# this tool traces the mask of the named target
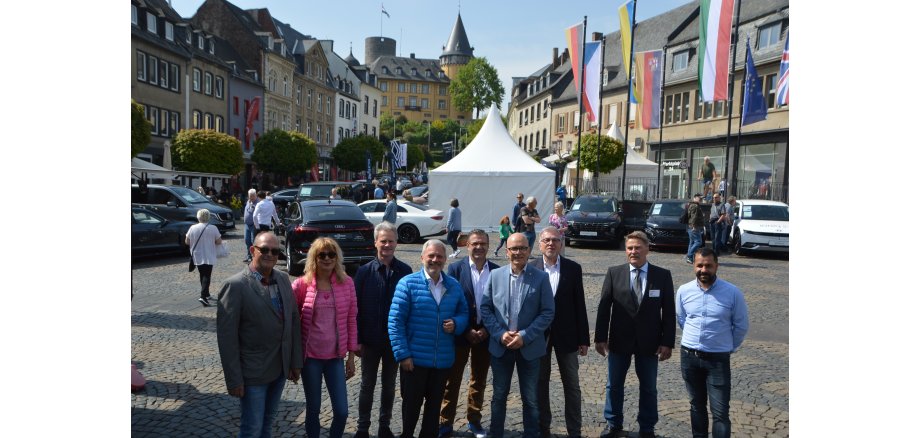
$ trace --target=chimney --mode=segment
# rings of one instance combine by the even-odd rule
[[[410,57],[411,59],[415,59],[415,53],[410,53]]]
[[[593,32],[592,35],[592,41],[601,41],[603,38],[603,33],[599,32]]]
[[[552,69],[554,69],[558,67],[560,63],[560,61],[558,55],[558,47],[554,47],[552,51]]]

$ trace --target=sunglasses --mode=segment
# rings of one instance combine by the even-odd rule
[[[258,247],[254,247],[258,250],[263,254],[269,254],[276,256],[280,255],[282,249],[278,248]]]
[[[334,259],[337,257],[337,253],[334,251],[330,251],[332,252],[318,252],[317,254],[317,258],[320,259]]]

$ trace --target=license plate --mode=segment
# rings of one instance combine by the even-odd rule
[[[227,223],[226,221],[226,226],[231,227],[235,224],[234,223],[233,221],[228,221]]]
[[[580,235],[585,236],[591,236],[595,237],[598,235],[597,232],[591,231],[582,231],[581,230]]]
[[[772,246],[789,246],[788,238],[780,238],[772,240],[768,243]]]

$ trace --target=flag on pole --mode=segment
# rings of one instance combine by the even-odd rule
[[[636,70],[635,75],[635,85],[639,109],[637,113],[641,127],[646,130],[660,127],[661,74],[663,51],[659,50],[635,53]]]
[[[389,18],[390,18],[390,16],[388,12],[386,10],[382,2],[381,4],[381,13],[385,15]]]
[[[576,88],[577,94],[582,92],[581,80],[582,54],[584,27],[584,23],[580,23],[566,29],[566,36],[568,49],[570,56],[570,61],[572,66],[573,78]]]
[[[745,87],[744,104],[742,109],[741,122],[742,126],[767,119],[767,105],[763,94],[761,78],[758,75],[751,54],[749,39],[747,45]]]
[[[400,153],[398,158],[399,160],[399,166],[402,167],[407,167],[407,143],[401,143],[400,146]]]
[[[589,122],[596,122],[599,107],[600,75],[601,41],[593,41],[585,44],[585,84],[583,96],[584,108]]]
[[[401,161],[400,157],[401,149],[400,143],[396,140],[391,140],[390,147],[391,145],[391,149],[393,160],[392,158],[393,167],[399,167],[399,164]]]
[[[734,0],[700,0],[700,11],[699,20],[700,24],[698,73],[699,83],[703,102],[710,102],[728,99],[728,77],[732,62],[729,58],[730,53],[732,21],[734,10]]]
[[[245,151],[249,152],[253,131],[254,122],[258,117],[261,98],[257,96],[252,99],[250,104],[248,113],[246,116],[246,124],[244,128]]]
[[[632,0],[630,0],[619,7],[620,32],[622,45],[624,72],[630,76],[630,55],[632,44],[632,26],[635,17],[634,10],[634,6]],[[631,103],[637,103],[636,96],[636,91],[635,84],[631,82],[629,88],[630,92],[629,99]]]
[[[787,31],[785,46],[781,59],[777,89],[777,97],[779,105],[789,105],[789,35]]]

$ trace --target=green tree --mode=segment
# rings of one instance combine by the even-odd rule
[[[359,135],[359,136],[343,139],[332,151],[332,157],[338,167],[352,171],[359,172],[366,169],[366,152],[370,153],[372,162],[379,161],[385,150],[384,144],[374,137],[367,135]]]
[[[175,137],[172,148],[172,158],[174,163],[180,170],[210,173],[217,173],[235,175],[242,171],[244,166],[243,157],[240,142],[232,136],[212,130],[193,130],[181,130]]]
[[[133,158],[139,153],[144,151],[150,142],[151,136],[151,131],[152,127],[150,122],[146,119],[144,107],[136,102],[132,98],[131,103],[131,157]]]
[[[277,177],[298,176],[317,163],[318,155],[314,141],[303,134],[296,131],[284,131],[280,129],[273,129],[268,131],[254,142],[254,151],[251,157],[254,163],[262,170],[273,173]]]
[[[496,69],[483,57],[478,57],[473,59],[459,70],[456,78],[452,78],[449,89],[453,103],[459,110],[464,112],[476,109],[476,116],[478,120],[480,111],[489,107],[492,103],[501,104],[505,90],[498,76]]]
[[[413,169],[425,159],[425,156],[422,148],[418,145],[412,144],[407,145],[407,169]]]
[[[581,168],[587,171],[593,172],[598,161],[598,155],[600,156],[599,165],[599,173],[607,173],[618,167],[623,163],[624,157],[624,147],[621,142],[605,135],[600,135],[601,143],[599,154],[597,146],[598,140],[598,134],[582,136],[581,143],[581,147],[576,147],[572,155],[581,161]],[[582,148],[584,151],[583,155],[581,152]]]

